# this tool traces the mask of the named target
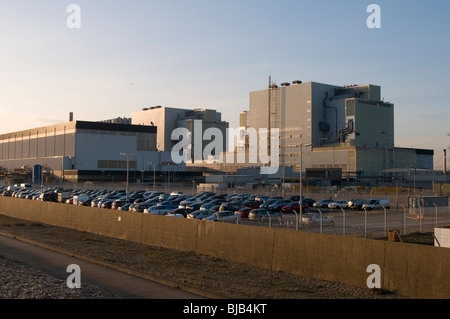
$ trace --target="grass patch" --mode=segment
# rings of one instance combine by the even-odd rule
[[[434,233],[430,232],[425,233],[415,232],[416,233],[411,233],[407,235],[405,235],[401,237],[403,242],[406,243],[420,244],[425,245],[429,245],[434,246],[434,239],[433,234]]]

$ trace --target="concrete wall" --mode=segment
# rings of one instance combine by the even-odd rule
[[[269,228],[202,221],[126,212],[63,204],[34,201],[4,197],[0,197],[0,213],[9,216],[57,226],[66,227],[154,246],[207,255],[270,269],[321,279],[346,283],[361,287],[367,288],[366,280],[372,274],[367,272],[367,267],[373,263],[381,267],[381,288],[394,291],[413,298],[450,298],[450,249],[446,248],[331,235],[326,235]]]
[[[435,228],[435,246],[450,248],[450,226],[446,227],[441,227]]]

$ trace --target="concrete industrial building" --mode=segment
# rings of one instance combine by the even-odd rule
[[[184,171],[185,165],[173,165],[170,152],[162,152],[157,149],[156,142],[157,128],[151,126],[80,121],[69,121],[69,122],[0,135],[0,167],[5,171],[23,168],[30,170],[36,165],[42,166],[46,175],[54,179],[76,182],[90,180],[123,180],[127,169],[139,178],[145,172],[153,177],[153,171]]]
[[[192,135],[192,150],[194,150],[196,139],[194,125],[202,125],[199,131],[203,135],[206,129],[213,127],[221,130],[223,139],[222,143],[224,147],[220,152],[226,151],[227,141],[227,131],[229,123],[221,120],[221,113],[210,109],[193,109],[195,110],[157,106],[155,107],[145,108],[141,111],[132,113],[132,125],[149,125],[158,127],[157,140],[157,148],[162,151],[170,151],[180,141],[177,139],[172,139],[172,132],[177,128],[186,128]],[[203,153],[205,147],[210,141],[200,138],[203,144],[201,148]],[[192,151],[191,157],[188,163],[194,161],[194,152]],[[208,160],[208,158],[203,158],[203,160]],[[212,154],[217,156],[220,154]]]
[[[395,147],[394,139],[394,104],[384,102],[381,96],[381,87],[371,84],[363,85],[337,86],[313,82],[305,83],[295,81],[291,83],[284,82],[279,86],[270,82],[268,89],[250,92],[249,110],[240,114],[240,130],[248,129],[279,128],[279,166],[294,167],[298,172],[302,158],[302,172],[307,168],[341,168],[344,177],[353,178],[375,178],[393,176],[395,169],[415,168],[420,169],[433,169],[433,150]],[[248,145],[248,141],[241,141],[240,145]]]

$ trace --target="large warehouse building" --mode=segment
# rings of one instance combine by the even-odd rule
[[[337,86],[313,82],[305,83],[295,81],[291,83],[284,82],[280,86],[270,83],[267,89],[250,93],[249,110],[240,114],[240,125],[242,129],[279,128],[279,165],[293,167],[298,171],[301,166],[303,172],[308,169],[340,168],[344,177],[353,178],[376,178],[387,176],[397,169],[433,169],[433,150],[427,150],[396,147],[394,141],[394,104],[382,101],[380,85],[367,85]]]
[[[80,121],[70,121],[65,123],[0,135],[0,166],[4,172],[16,170],[21,168],[30,171],[37,165],[43,167],[44,175],[50,178],[76,182],[88,180],[122,180],[127,169],[139,178],[143,172],[185,170],[183,165],[173,165],[170,152],[161,152],[157,150],[156,142],[157,128],[152,126]]]

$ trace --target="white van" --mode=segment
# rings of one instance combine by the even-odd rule
[[[390,207],[390,203],[389,199],[385,199],[381,198],[383,199],[371,199],[366,203],[362,205],[362,209],[372,210],[375,209],[380,209],[384,208],[389,209]]]

